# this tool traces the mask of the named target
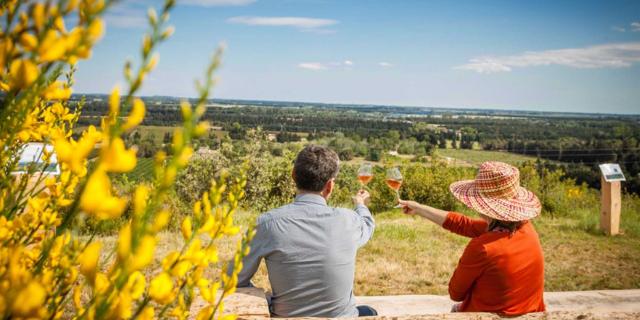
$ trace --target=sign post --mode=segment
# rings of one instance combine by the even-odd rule
[[[621,202],[621,181],[626,181],[619,164],[603,164],[599,166],[602,173],[601,184],[601,217],[600,221],[601,229],[608,235],[615,235],[619,233]]]

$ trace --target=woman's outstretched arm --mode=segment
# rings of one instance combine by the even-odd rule
[[[419,215],[433,222],[454,233],[467,237],[474,238],[484,234],[487,230],[487,221],[480,219],[472,219],[461,214],[442,210],[418,203],[414,201],[410,201],[400,200],[400,204],[404,213],[411,215]]]
[[[442,226],[447,218],[448,211],[443,210],[431,207],[426,205],[420,204],[414,201],[400,200],[400,204],[404,213],[411,215],[418,215],[427,219],[441,226]]]

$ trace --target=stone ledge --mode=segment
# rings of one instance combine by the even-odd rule
[[[402,316],[383,316],[359,318],[357,319],[378,320],[496,320],[503,319],[526,320],[611,320],[633,320],[640,319],[640,313],[625,313],[621,312],[598,314],[575,312],[545,312],[543,313],[533,313],[518,317],[503,318],[497,315],[488,313],[456,313],[438,314],[424,315]],[[324,318],[289,318],[292,319],[310,319],[319,320]]]
[[[224,301],[224,314],[234,314],[238,315],[238,319],[266,319],[270,317],[269,309],[264,291],[259,288],[238,288],[235,293],[227,297]],[[200,299],[196,299],[192,304],[190,310],[190,319],[195,319],[195,317],[200,310],[208,304]]]
[[[596,291],[545,292],[544,297],[548,312],[557,312],[561,311],[572,312],[579,312],[599,314],[617,312],[640,313],[640,290],[600,290]],[[400,296],[378,296],[356,297],[357,304],[367,304],[378,310],[379,315],[392,316],[404,316],[449,313],[454,302],[450,300],[448,296],[430,295],[404,295]]]

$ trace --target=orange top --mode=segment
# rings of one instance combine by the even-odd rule
[[[469,312],[489,312],[509,316],[519,315],[531,312],[537,312],[546,311],[543,299],[544,285],[544,266],[542,250],[537,233],[531,222],[525,222],[512,236],[507,232],[495,231],[487,232],[487,223],[483,220],[469,218],[459,213],[449,212],[443,225],[445,229],[463,236],[473,238],[467,246],[449,283],[449,293],[452,300],[457,301],[463,301],[458,311]]]

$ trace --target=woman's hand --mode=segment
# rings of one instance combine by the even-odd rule
[[[414,201],[404,200],[400,200],[399,203],[402,209],[403,213],[410,215],[418,215],[427,219],[441,226],[442,226],[445,221],[447,217],[448,212],[446,211],[431,207],[427,205],[423,205],[418,203]]]
[[[402,209],[402,212],[408,215],[413,215],[417,214],[417,210],[419,209],[420,205],[420,204],[414,201],[406,200],[399,200],[399,203]]]

